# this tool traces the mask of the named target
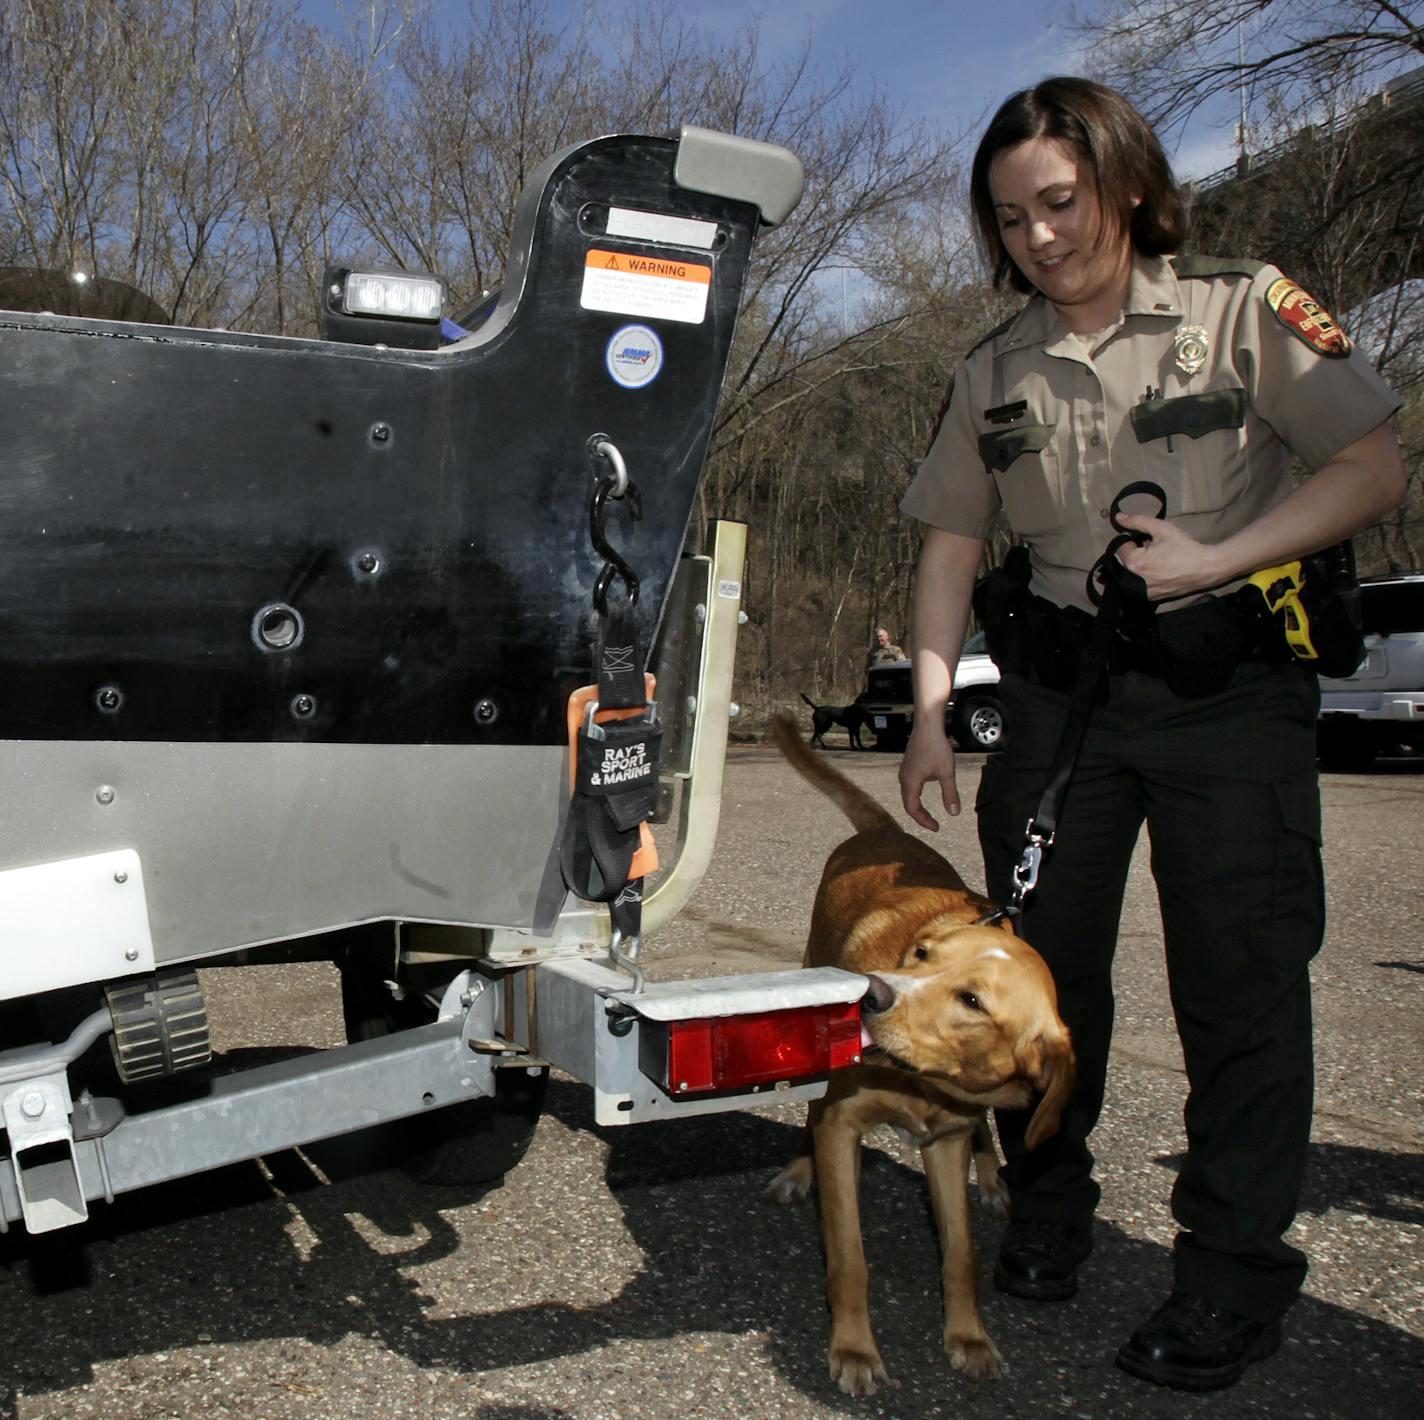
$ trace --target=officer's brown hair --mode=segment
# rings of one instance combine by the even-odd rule
[[[1104,236],[1127,230],[1136,251],[1151,257],[1178,251],[1186,229],[1186,210],[1161,144],[1151,127],[1133,105],[1114,90],[1086,79],[1061,75],[1014,94],[1000,106],[979,143],[971,173],[971,196],[975,224],[997,288],[1007,282],[1024,294],[1036,289],[1014,263],[1003,243],[989,185],[989,167],[1001,152],[1035,138],[1054,138],[1074,148],[1094,184],[1104,218]],[[1138,207],[1130,205],[1133,195],[1142,198]]]

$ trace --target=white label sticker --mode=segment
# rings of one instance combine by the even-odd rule
[[[708,221],[616,207],[610,207],[606,229],[608,235],[711,249],[718,231],[717,223]]]
[[[611,337],[606,348],[605,363],[610,376],[621,386],[628,389],[639,389],[650,385],[661,371],[664,355],[662,341],[655,331],[644,325],[629,325],[621,328]]]
[[[740,597],[741,587],[739,582],[731,580],[723,580],[718,582],[718,597],[734,599]]]
[[[713,269],[700,263],[592,249],[587,252],[580,305],[585,309],[692,323],[704,321]]]

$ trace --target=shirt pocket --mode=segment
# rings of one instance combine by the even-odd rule
[[[1169,514],[1215,511],[1229,505],[1244,489],[1248,468],[1245,441],[1246,392],[1239,387],[1144,402],[1131,408],[1130,416],[1136,439],[1143,448],[1147,476],[1161,484],[1167,492]]]
[[[981,457],[988,472],[994,478],[1004,510],[1014,531],[1022,536],[1040,533],[1058,526],[1062,520],[1059,493],[1059,461],[1053,424],[1026,424],[981,434],[978,440]]]

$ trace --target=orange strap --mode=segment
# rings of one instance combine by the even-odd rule
[[[568,771],[570,794],[575,791],[578,737],[583,725],[588,706],[598,699],[598,688],[595,684],[577,688],[569,697],[567,713],[569,754]],[[630,881],[643,878],[657,871],[659,862],[656,846],[648,822],[639,824],[639,845],[634,854],[628,875]],[[638,717],[645,713],[640,707],[595,711],[595,724]],[[645,696],[650,703],[655,697],[656,679],[651,673],[645,673]]]

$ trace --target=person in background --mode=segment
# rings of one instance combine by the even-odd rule
[[[883,626],[875,629],[873,642],[867,654],[866,663],[867,670],[877,665],[887,664],[896,661],[906,659],[906,654],[900,646],[890,641],[889,633]]]
[[[960,812],[954,757],[943,723],[987,532],[1003,516],[1027,551],[1033,644],[987,624],[1012,738],[985,766],[976,804],[989,896],[1008,902],[1027,824],[1046,785],[1071,691],[1071,665],[1094,607],[1086,580],[1112,534],[1108,513],[1125,484],[1150,479],[1167,500],[1127,499],[1121,523],[1144,539],[1116,556],[1145,586],[1154,642],[1118,638],[1041,874],[1021,918],[1023,934],[1051,966],[1078,1060],[1077,1088],[1058,1135],[1030,1153],[1022,1143],[1026,1113],[999,1114],[1012,1209],[993,1275],[1000,1291],[1046,1303],[1072,1296],[1091,1251],[1098,1190],[1089,1139],[1103,1102],[1113,1011],[1112,966],[1125,880],[1141,825],[1150,835],[1172,1001],[1187,1071],[1186,1154],[1171,1195],[1177,1233],[1169,1297],[1120,1347],[1117,1364],[1141,1378],[1191,1391],[1227,1386],[1276,1348],[1308,1261],[1284,1236],[1294,1217],[1310,1134],[1313,1078],[1309,962],[1322,943],[1324,906],[1315,746],[1318,691],[1314,673],[1248,626],[1239,589],[1252,573],[1336,544],[1399,506],[1406,491],[1401,456],[1388,422],[1399,401],[1327,313],[1276,268],[1253,261],[1179,255],[1186,213],[1159,141],[1141,115],[1118,93],[1080,78],[1054,78],[1010,97],[987,126],[971,171],[972,215],[995,276],[1030,299],[960,361],[936,438],[901,507],[925,524],[913,608],[915,722],[900,773],[904,809],[922,827],[938,828],[921,795],[934,784],[948,814]],[[1186,645],[1205,658],[1207,670],[1172,659]],[[1294,484],[1292,457],[1312,472]]]

